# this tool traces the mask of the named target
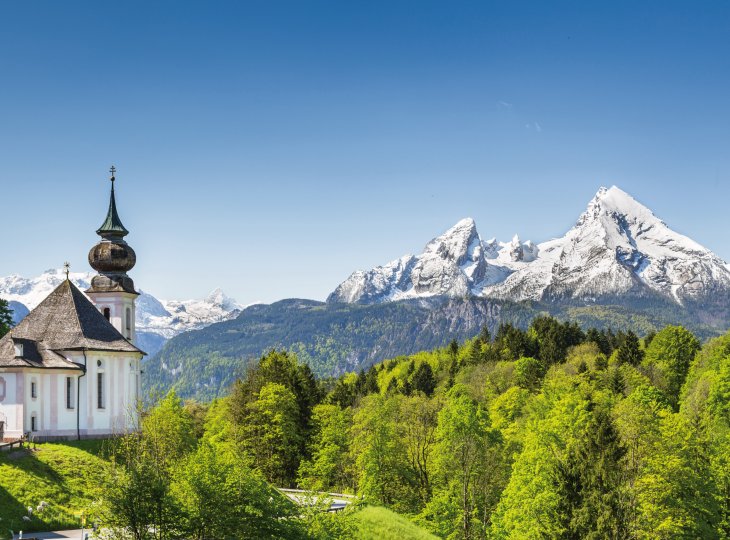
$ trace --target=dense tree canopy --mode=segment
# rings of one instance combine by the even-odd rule
[[[388,360],[363,371],[320,382],[291,354],[272,350],[233,387],[231,395],[206,406],[181,402],[171,394],[146,416],[141,433],[122,439],[116,451],[119,463],[107,503],[128,518],[125,527],[144,536],[151,526],[163,539],[183,530],[192,538],[237,537],[235,531],[256,537],[350,538],[353,533],[346,516],[325,517],[313,510],[294,512],[273,495],[269,483],[324,492],[347,492],[404,514],[444,539],[573,538],[577,539],[730,538],[730,334],[703,345],[684,327],[667,327],[641,340],[635,333],[596,329],[581,330],[577,325],[539,316],[526,331],[505,323],[492,337],[487,331],[464,343],[451,342],[443,348]],[[217,510],[231,500],[245,501],[245,508],[222,516]]]

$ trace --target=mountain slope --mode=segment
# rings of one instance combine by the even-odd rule
[[[563,237],[535,245],[531,242],[521,242],[517,236],[507,243],[482,240],[472,219],[462,220],[442,235],[429,242],[420,256],[408,255],[381,267],[354,273],[329,295],[328,302],[377,303],[410,298],[420,298],[443,294],[455,297],[470,295],[513,300],[539,300],[570,299],[589,301],[628,295],[641,297],[660,294],[680,304],[686,301],[705,299],[730,292],[730,271],[722,259],[696,242],[672,230],[646,207],[615,186],[609,189],[601,188],[573,227]]]
[[[579,322],[584,327],[606,327],[639,330],[644,333],[672,324],[683,324],[702,337],[718,335],[724,330],[701,322],[696,312],[658,295],[614,305],[591,305],[563,303],[515,302],[478,297],[454,298],[444,296],[371,304],[324,303],[308,300],[285,300],[269,305],[258,304],[245,309],[238,318],[181,334],[168,341],[159,354],[146,361],[143,380],[146,392],[175,389],[180,396],[207,400],[226,393],[231,383],[245,371],[247,365],[273,347],[295,352],[320,378],[363,369],[381,360],[447,345],[452,339],[463,340],[477,334],[485,324],[494,333],[500,323],[512,323],[525,329],[534,317],[542,313]]]
[[[395,302],[370,305],[330,304],[308,300],[288,299],[269,305],[258,304],[245,309],[238,318],[179,335],[167,342],[160,353],[146,362],[143,382],[147,389],[164,391],[173,387],[181,395],[208,399],[223,394],[234,380],[243,373],[248,363],[272,348],[280,348],[296,352],[300,359],[308,363],[317,376],[330,376],[360,369],[383,359],[437,347],[454,338],[464,339],[473,335],[485,324],[494,327],[501,321],[525,325],[538,312],[534,308],[502,301],[494,302],[482,299],[466,300],[435,297],[427,301],[423,300]]]

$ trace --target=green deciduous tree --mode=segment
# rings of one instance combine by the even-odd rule
[[[171,492],[171,481],[174,469],[192,449],[195,443],[192,427],[192,419],[175,393],[171,392],[143,418],[141,428],[138,432],[125,435],[112,441],[109,449],[112,465],[109,476],[104,481],[104,521],[109,526],[128,530],[136,540],[151,538],[162,540],[175,537],[179,532],[180,512],[179,507]]]
[[[495,491],[493,482],[499,477],[495,474],[500,462],[500,439],[498,431],[490,428],[488,415],[484,409],[469,396],[464,386],[456,385],[448,393],[444,406],[438,414],[437,443],[434,453],[437,476],[434,487],[433,498],[422,513],[421,520],[437,533],[452,538],[469,539],[483,537],[492,505],[497,501],[487,496]]]
[[[363,398],[354,416],[352,432],[351,453],[358,475],[358,493],[370,502],[387,505],[399,511],[412,511],[418,504],[418,494],[415,480],[408,465],[406,449],[399,428],[398,416],[399,412],[398,400],[403,399],[396,395],[388,396],[373,394]]]
[[[546,372],[543,362],[537,359],[530,357],[522,357],[515,362],[514,377],[514,381],[517,386],[532,391],[539,389],[542,379]]]
[[[269,481],[280,487],[290,487],[294,484],[300,456],[301,434],[298,424],[299,411],[295,395],[284,385],[277,383],[267,383],[260,391],[256,400],[247,404],[245,419],[240,425],[241,446],[253,458],[253,462]]]
[[[439,403],[435,400],[428,399],[425,395],[415,395],[410,397],[399,399],[399,405],[398,422],[400,427],[399,432],[403,438],[403,444],[410,469],[407,477],[415,479],[421,503],[424,505],[430,500],[432,493],[433,457],[435,450]]]
[[[657,333],[651,341],[644,359],[644,365],[656,370],[653,377],[655,385],[665,392],[670,403],[676,410],[679,402],[679,394],[695,355],[700,350],[700,343],[692,333],[680,326],[668,326]]]
[[[279,493],[268,486],[261,476],[243,464],[233,445],[215,445],[205,441],[193,452],[187,456],[175,470],[173,492],[180,504],[181,514],[181,525],[185,538],[200,540],[211,540],[225,538],[290,538],[303,537],[302,528],[295,519],[297,512],[293,505]]]
[[[352,466],[349,453],[350,443],[350,431],[352,424],[352,414],[350,409],[343,409],[337,405],[329,404],[322,404],[315,407],[313,411],[313,431],[309,446],[310,459],[302,462],[299,469],[299,480],[301,485],[307,489],[318,491],[352,491],[354,487],[354,480]]]

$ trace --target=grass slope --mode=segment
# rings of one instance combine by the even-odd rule
[[[411,522],[406,518],[383,507],[367,506],[353,516],[357,522],[359,531],[358,540],[437,540],[437,537],[427,532]]]
[[[75,528],[80,526],[80,513],[91,505],[98,495],[98,483],[107,464],[99,455],[102,441],[89,441],[40,444],[35,451],[17,450],[0,452],[0,539],[10,538],[10,530],[36,531]],[[30,522],[23,521],[28,506],[36,508],[41,501],[49,502],[49,507],[40,514],[34,513]]]

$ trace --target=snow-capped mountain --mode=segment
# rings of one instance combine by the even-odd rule
[[[328,302],[343,302],[376,303],[385,301],[441,295],[456,296],[478,295],[487,286],[504,281],[514,270],[515,264],[535,260],[540,249],[531,242],[522,242],[516,235],[511,242],[503,243],[495,240],[483,241],[479,235],[473,219],[467,218],[460,221],[442,235],[430,241],[419,256],[408,255],[372,270],[355,272],[329,296]]]
[[[201,328],[211,324],[236,317],[243,308],[234,300],[226,296],[220,289],[216,289],[204,299],[179,301],[175,300],[161,300],[142,290],[137,300],[137,324],[138,334],[153,334],[168,339],[184,331]],[[65,272],[60,269],[51,269],[34,278],[27,278],[16,275],[0,278],[0,298],[8,300],[15,312],[25,314],[37,305],[65,279]],[[89,287],[93,273],[85,273],[71,272],[68,277],[83,291]]]
[[[465,219],[429,243],[419,256],[408,255],[386,265],[354,273],[331,294],[327,301],[370,303],[438,295],[459,296],[471,295],[514,300],[576,299],[590,301],[610,296],[631,294],[641,296],[658,293],[681,304],[687,299],[698,299],[721,291],[730,292],[730,270],[722,259],[696,242],[672,230],[648,209],[616,186],[609,189],[601,188],[573,227],[562,237],[536,245],[529,241],[523,242],[516,236],[509,242],[482,240],[472,219]]]

